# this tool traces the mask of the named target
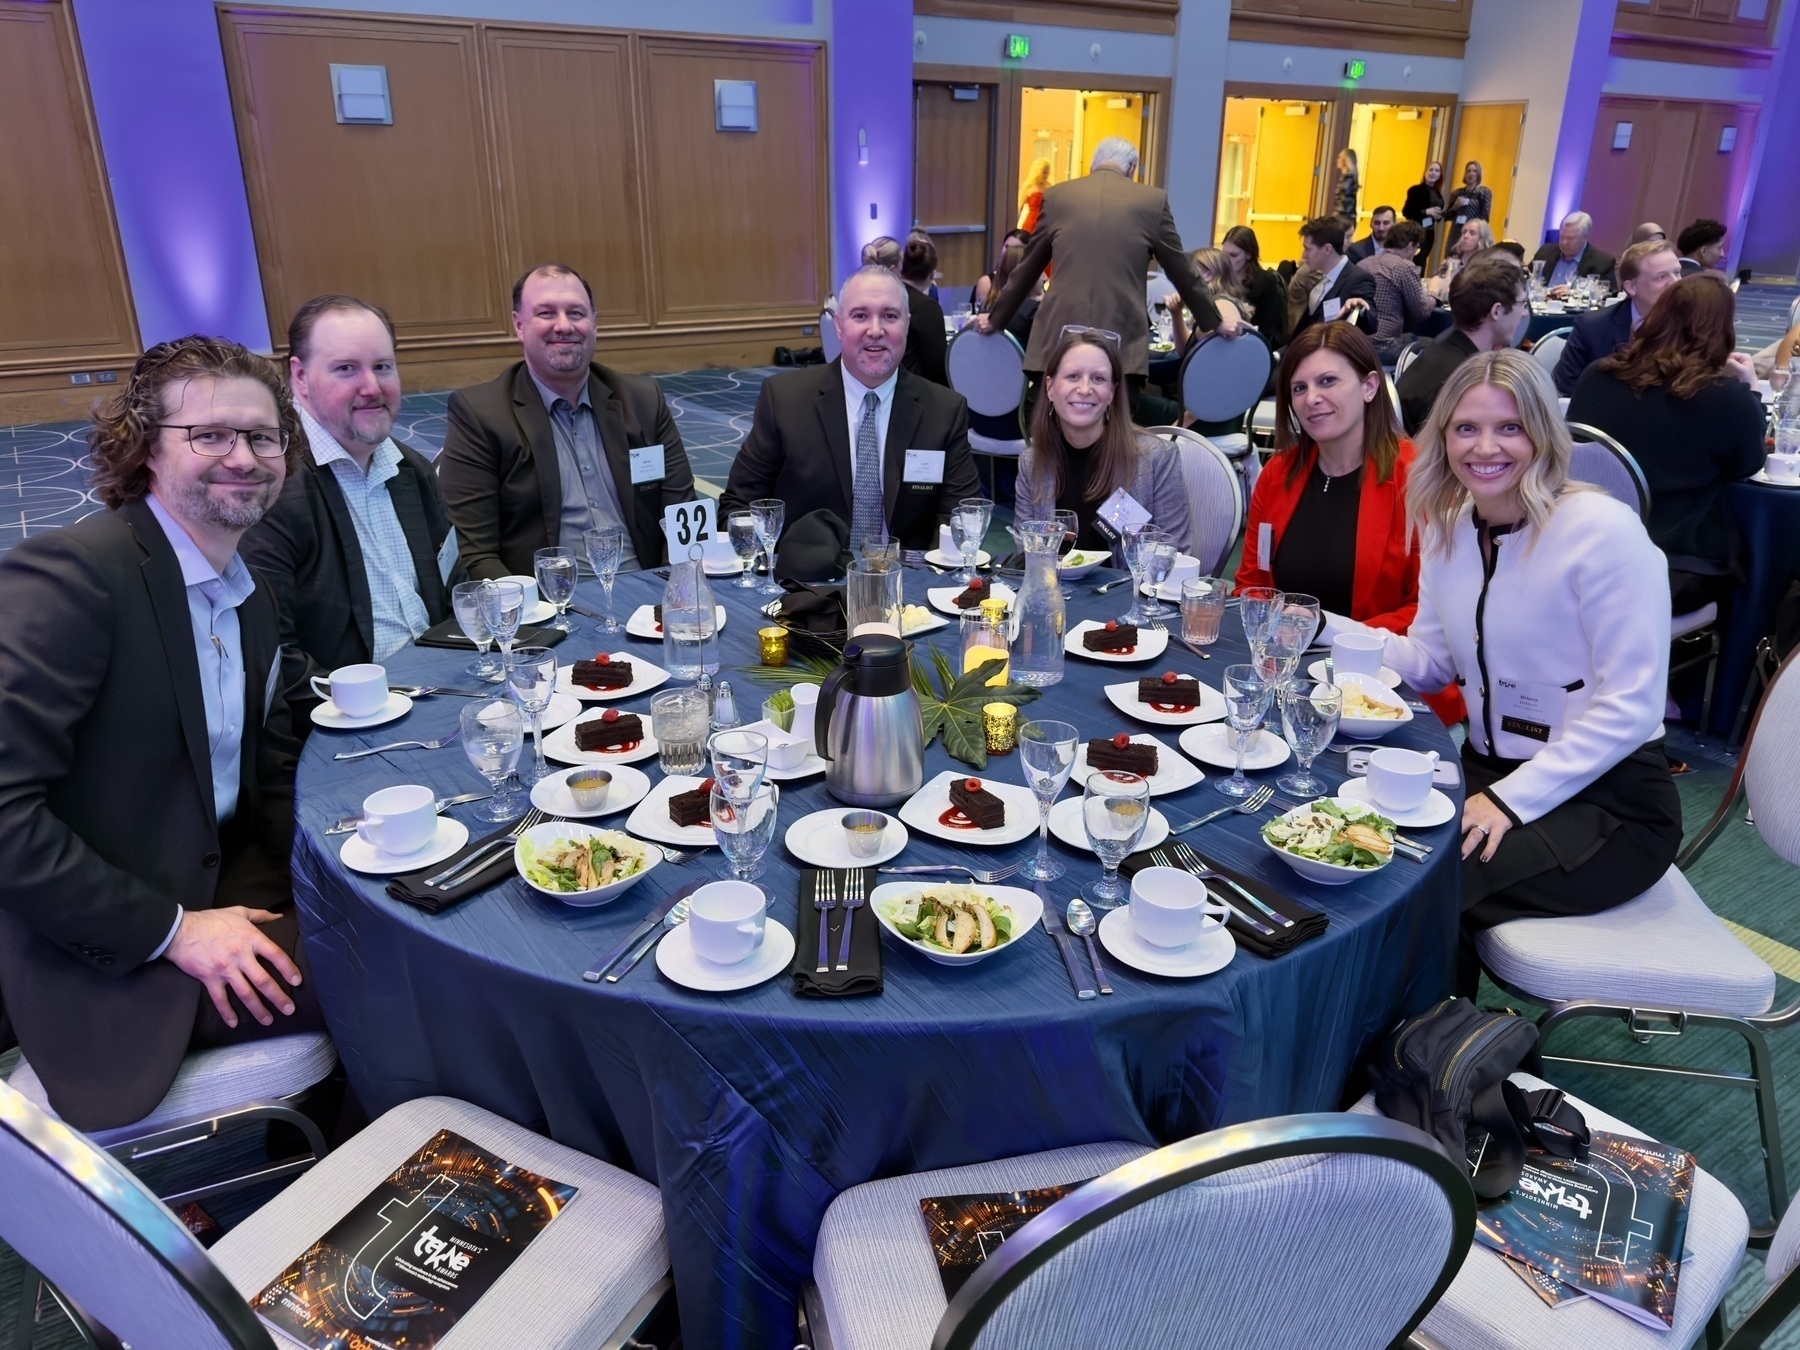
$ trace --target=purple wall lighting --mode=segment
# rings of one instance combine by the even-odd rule
[[[910,0],[833,0],[830,46],[833,285],[857,265],[863,243],[882,234],[903,239],[912,222],[913,134],[913,18]]]
[[[1614,4],[1609,0],[1599,4],[1591,0],[1582,5],[1571,56],[1571,68],[1560,120],[1555,156],[1549,179],[1543,233],[1556,232],[1564,216],[1579,208],[1601,98],[1614,19]],[[1528,228],[1528,222],[1518,222],[1517,230]]]

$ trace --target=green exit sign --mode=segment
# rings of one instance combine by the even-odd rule
[[[1018,34],[1008,34],[1005,39],[1004,54],[1006,59],[1021,60],[1028,58],[1030,54],[1030,41],[1028,35]]]
[[[1344,63],[1344,74],[1347,79],[1356,80],[1363,78],[1366,73],[1366,62],[1361,59],[1355,59]]]

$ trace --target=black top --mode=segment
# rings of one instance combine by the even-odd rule
[[[1278,350],[1285,345],[1288,337],[1288,318],[1286,288],[1279,274],[1272,270],[1259,268],[1243,282],[1244,298],[1255,326],[1265,339],[1271,350]]]
[[[947,371],[947,342],[944,311],[936,300],[910,286],[905,286],[908,300],[910,321],[901,364],[904,369],[942,386],[949,387]]]
[[[1103,499],[1087,497],[1086,492],[1092,472],[1093,447],[1078,449],[1065,445],[1063,482],[1056,498],[1056,509],[1074,511],[1078,519],[1077,536],[1074,547],[1079,550],[1096,551],[1113,550],[1117,545],[1096,529],[1094,523],[1097,508]]]
[[[1434,341],[1421,346],[1417,357],[1397,381],[1397,391],[1400,397],[1402,420],[1408,436],[1416,436],[1429,414],[1439,391],[1452,372],[1478,350],[1473,341],[1453,327]]]
[[[1402,217],[1421,225],[1429,234],[1436,222],[1426,216],[1427,210],[1434,207],[1442,209],[1446,203],[1441,190],[1422,182],[1409,187],[1402,209]]]
[[[1316,595],[1324,609],[1345,615],[1351,611],[1362,466],[1347,474],[1335,477],[1326,476],[1316,461],[1276,550],[1271,571],[1274,585],[1285,592]]]

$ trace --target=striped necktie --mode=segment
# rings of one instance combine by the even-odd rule
[[[865,394],[862,419],[857,430],[852,530],[852,547],[866,540],[882,538],[886,535],[880,476],[880,453],[877,418],[880,401],[874,390]]]

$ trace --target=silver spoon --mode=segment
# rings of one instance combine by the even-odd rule
[[[1102,967],[1094,936],[1097,926],[1097,921],[1091,907],[1078,895],[1068,903],[1065,915],[1069,930],[1084,940],[1094,972],[1099,992],[1105,996],[1113,992]]]

